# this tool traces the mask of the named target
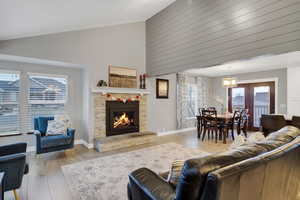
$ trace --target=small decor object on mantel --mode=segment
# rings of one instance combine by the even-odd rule
[[[168,98],[169,90],[169,80],[165,79],[156,79],[156,98],[163,98],[167,99]]]
[[[147,74],[141,74],[139,80],[140,78],[140,89],[146,89],[146,80]]]
[[[98,80],[97,87],[107,87],[107,85],[106,81],[102,80],[100,80],[99,82]]]
[[[124,67],[113,66],[109,66],[109,85],[110,87],[127,88],[137,88],[137,73],[136,69]]]

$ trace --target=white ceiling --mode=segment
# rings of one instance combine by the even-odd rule
[[[294,52],[278,55],[270,55],[262,56],[254,58],[248,60],[236,61],[228,63],[221,65],[205,68],[192,69],[185,71],[186,73],[211,77],[217,77],[244,73],[255,72],[266,71],[291,67],[295,67],[296,66],[300,67],[300,51],[296,51],[298,52]]]
[[[4,40],[38,35],[76,30],[114,25],[128,23],[144,21],[151,17],[175,1],[176,0],[0,0],[0,40]]]

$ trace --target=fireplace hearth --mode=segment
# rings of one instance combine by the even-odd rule
[[[134,132],[139,132],[139,101],[134,101],[125,103],[117,101],[106,101],[106,136],[110,136],[126,134]]]

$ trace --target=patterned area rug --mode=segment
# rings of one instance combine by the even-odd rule
[[[171,163],[175,160],[184,160],[207,155],[207,153],[197,149],[187,148],[181,145],[173,143],[168,143],[151,147],[129,152],[112,155],[91,160],[68,165],[62,167],[63,172],[68,182],[70,188],[73,195],[73,199],[80,200],[127,200],[127,192],[128,174],[134,170],[142,167],[146,167],[158,173],[168,171]]]

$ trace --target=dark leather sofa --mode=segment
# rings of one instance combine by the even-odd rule
[[[36,153],[39,154],[46,153],[63,150],[70,149],[74,147],[75,129],[68,128],[66,134],[55,135],[47,136],[46,135],[48,125],[48,121],[53,120],[54,120],[54,117],[39,117],[34,119],[34,126],[36,138]]]
[[[265,142],[250,144],[245,144],[229,151],[196,159],[191,159],[186,161],[182,170],[178,184],[175,188],[163,178],[149,169],[143,168],[136,170],[129,175],[128,196],[128,200],[296,200],[300,199],[300,130],[292,126],[286,126],[278,131],[270,134]]]

